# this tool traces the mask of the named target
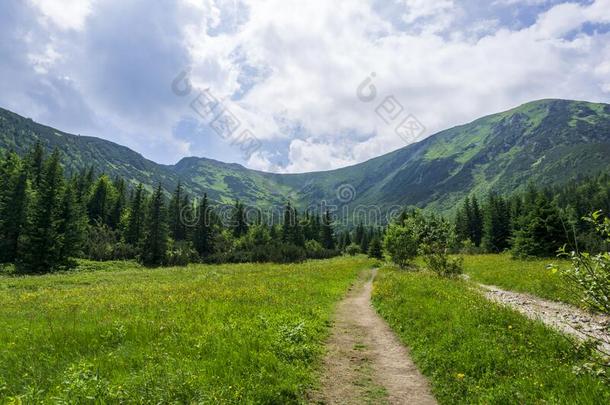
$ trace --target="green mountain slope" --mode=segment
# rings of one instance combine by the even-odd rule
[[[529,181],[545,185],[558,184],[573,178],[610,170],[610,105],[566,100],[542,100],[529,103],[508,111],[481,118],[471,123],[446,130],[417,143],[360,164],[332,171],[297,174],[274,174],[251,170],[236,164],[228,164],[204,158],[186,158],[172,166],[159,165],[124,147],[101,139],[67,134],[38,124],[0,108],[0,148],[12,148],[21,154],[39,139],[47,149],[58,148],[64,153],[65,164],[71,171],[92,164],[100,171],[125,177],[134,183],[143,182],[150,186],[159,181],[170,191],[180,178],[190,192],[198,194],[207,192],[213,200],[229,203],[236,197],[251,205],[265,206],[279,205],[288,198],[302,207],[323,200],[329,205],[337,207],[339,217],[357,211],[370,213],[378,207],[381,213],[394,207],[407,205],[433,208],[444,212],[452,210],[456,203],[471,192],[482,195],[490,191],[508,193],[524,187]]]

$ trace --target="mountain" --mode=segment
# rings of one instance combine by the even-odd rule
[[[422,141],[360,164],[331,171],[294,174],[279,174],[250,170],[240,165],[224,163],[209,159],[188,157],[171,166],[156,164],[130,149],[102,139],[68,134],[37,123],[0,108],[0,148],[11,148],[22,154],[38,140],[48,149],[58,148],[64,153],[64,162],[68,170],[79,170],[91,164],[99,171],[128,178],[133,184],[141,182],[151,186],[159,182],[170,192],[180,179],[192,194],[206,193],[217,202],[230,203],[237,197],[249,205],[265,206],[280,205],[288,198],[301,207],[323,200],[330,205],[336,205],[340,216],[359,210],[370,213],[378,209],[382,212],[401,206],[429,207],[444,212],[451,211],[462,198],[471,193],[482,195],[490,191],[508,193],[524,188],[528,182],[544,185],[560,184],[568,180],[610,170],[610,105],[577,101],[548,99],[531,102],[505,112],[492,115],[437,133]]]

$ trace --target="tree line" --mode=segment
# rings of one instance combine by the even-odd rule
[[[476,196],[468,197],[463,201],[455,216],[455,227],[458,241],[465,250],[488,252],[492,253],[511,251],[514,256],[523,257],[533,256],[546,257],[553,257],[563,245],[593,252],[608,250],[608,245],[589,222],[581,219],[591,213],[600,210],[606,214],[610,212],[610,177],[607,173],[580,180],[575,180],[561,186],[543,188],[530,184],[525,192],[506,197],[490,193],[481,204]]]
[[[92,167],[69,176],[64,173],[60,155],[57,150],[46,156],[41,145],[37,144],[23,158],[8,150],[0,158],[0,263],[13,263],[19,273],[47,273],[75,266],[75,258],[98,260],[136,259],[148,266],[169,265],[181,265],[193,262],[235,262],[262,261],[285,262],[299,261],[309,258],[323,258],[338,255],[332,214],[327,211],[321,214],[306,212],[302,215],[288,202],[284,208],[283,220],[267,225],[260,216],[253,221],[247,221],[245,205],[237,200],[232,208],[228,225],[223,223],[217,209],[205,194],[196,202],[179,183],[171,196],[166,196],[160,184],[150,191],[142,184],[132,185],[119,177],[112,179],[103,174],[97,175]]]

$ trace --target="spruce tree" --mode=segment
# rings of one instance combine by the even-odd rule
[[[165,206],[163,192],[160,184],[155,191],[150,201],[147,219],[147,226],[145,238],[143,246],[142,259],[143,263],[148,266],[158,266],[163,264],[166,258],[168,241],[168,232],[167,215]]]
[[[30,219],[23,240],[22,254],[20,254],[17,263],[18,271],[24,273],[42,273],[56,271],[64,261],[62,255],[62,236],[59,232],[61,205],[61,198],[64,184],[63,173],[60,163],[59,153],[56,149],[44,165],[41,175],[40,184],[30,211]]]
[[[369,257],[377,259],[383,259],[383,253],[382,244],[381,240],[379,236],[375,235],[371,241],[369,245],[368,254]]]
[[[94,185],[87,206],[89,219],[92,224],[96,222],[110,226],[110,215],[114,200],[114,187],[109,178],[105,175],[101,175]]]
[[[11,174],[6,174],[7,178],[2,187],[3,194],[0,197],[0,262],[14,262],[18,255],[20,238],[24,231],[27,222],[28,186],[28,177],[27,168],[23,166]]]
[[[32,177],[32,181],[34,189],[37,190],[41,183],[43,174],[44,152],[41,142],[37,141],[34,147],[30,151],[26,159],[28,163],[30,173]]]
[[[198,207],[197,223],[193,237],[193,244],[201,258],[205,259],[208,256],[215,252],[213,243],[214,239],[214,223],[213,213],[208,202],[207,194],[204,194],[204,196]]]
[[[126,202],[126,188],[125,181],[121,178],[116,178],[114,184],[114,188],[115,192],[114,199],[109,215],[109,226],[113,229],[118,229],[121,223],[121,218],[125,208]]]
[[[60,210],[60,218],[58,227],[58,231],[61,236],[61,244],[59,257],[65,267],[73,266],[75,264],[71,259],[75,257],[81,257],[83,254],[83,247],[87,226],[87,219],[84,208],[78,201],[77,196],[77,183],[68,183],[63,194]]]
[[[483,233],[483,214],[481,210],[476,196],[473,196],[471,202],[471,214],[469,220],[469,224],[470,236],[471,240],[477,247],[481,244]]]
[[[355,230],[353,242],[358,245],[361,245],[364,235],[364,231],[365,233],[364,227],[362,221],[360,221]]]
[[[329,210],[326,211],[322,219],[321,230],[321,243],[324,248],[329,249],[335,249],[335,244],[333,226],[333,221],[332,216]]]
[[[513,255],[522,257],[533,256],[552,257],[556,255],[559,248],[568,242],[567,233],[559,209],[542,192],[538,194],[531,209],[527,214],[519,229],[515,231],[515,236],[513,244]]]
[[[501,252],[510,247],[511,227],[510,210],[505,199],[492,193],[488,197],[484,212],[484,234],[483,245],[486,250],[490,252]]]
[[[248,230],[248,224],[246,220],[246,216],[245,209],[244,205],[238,200],[236,200],[231,220],[231,225],[234,237],[238,238],[246,234]]]
[[[135,247],[139,247],[143,237],[144,233],[145,207],[145,198],[142,184],[140,183],[137,187],[131,201],[129,209],[129,215],[125,232],[125,242]]]
[[[184,198],[185,196],[182,184],[179,182],[172,196],[169,207],[169,222],[171,237],[177,241],[183,241],[186,237],[186,226],[182,217],[184,208],[186,207]]]

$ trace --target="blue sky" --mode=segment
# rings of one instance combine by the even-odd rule
[[[203,156],[268,171],[293,172],[330,169],[357,163],[401,147],[409,142],[490,113],[501,111],[538,98],[567,98],[610,103],[610,0],[593,0],[574,2],[535,0],[497,0],[484,3],[472,0],[292,0],[158,0],[8,0],[0,2],[0,106],[68,132],[102,137],[130,147],[157,162],[171,164],[186,156]],[[228,110],[241,126],[230,136],[222,136],[189,105],[204,90],[220,101],[215,113]],[[390,96],[401,105],[400,115],[388,125],[377,113],[380,105]],[[411,116],[426,130],[408,138],[396,135],[396,123]],[[357,96],[357,88],[371,75],[377,98],[366,103]],[[171,90],[173,80],[188,68],[189,95],[178,95]],[[246,147],[239,137],[244,132],[257,142]]]

